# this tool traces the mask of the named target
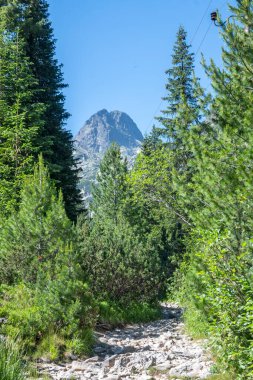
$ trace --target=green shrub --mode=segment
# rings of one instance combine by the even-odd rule
[[[71,348],[67,342],[72,339],[76,342],[80,340],[82,344],[76,344],[71,346],[72,350],[78,353],[84,352],[85,353],[89,352],[92,342],[92,329],[95,323],[96,315],[96,310],[90,293],[86,285],[77,281],[73,281],[66,275],[65,279],[48,281],[47,285],[43,288],[36,287],[32,288],[24,284],[20,284],[12,287],[4,286],[1,287],[1,294],[2,300],[0,308],[0,315],[6,318],[7,322],[2,325],[2,333],[6,334],[11,337],[20,336],[29,353],[36,350],[38,345],[38,351],[35,356],[47,354],[51,359],[55,359]]]
[[[83,281],[83,273],[77,261],[76,252],[73,246],[76,238],[75,229],[66,215],[62,195],[57,193],[56,189],[49,177],[48,172],[43,163],[43,157],[39,157],[39,163],[35,166],[34,175],[25,177],[22,187],[20,205],[18,211],[12,213],[7,220],[0,222],[0,275],[1,291],[0,316],[7,318],[7,322],[1,326],[2,333],[14,338],[18,336],[25,343],[28,353],[38,349],[37,355],[47,351],[50,358],[55,359],[60,356],[66,350],[72,349],[79,353],[89,351],[91,344],[92,331],[97,315],[94,300],[88,287]],[[75,344],[70,345],[71,339]]]
[[[208,338],[209,326],[205,317],[202,312],[195,307],[191,302],[188,302],[184,312],[184,320],[186,328],[187,333],[188,333],[195,339],[199,339]]]
[[[252,365],[253,359],[253,319],[252,315],[253,307],[252,278],[252,264],[251,243],[242,242],[240,249],[240,254],[236,255],[230,249],[234,243],[232,234],[227,231],[222,232],[214,229],[211,231],[197,231],[198,239],[193,234],[194,244],[189,263],[182,271],[181,288],[179,294],[183,303],[186,307],[185,317],[188,330],[196,336],[208,335],[209,340],[219,371],[231,371],[237,375],[236,379],[247,379],[253,377],[253,369]]]
[[[11,284],[24,281],[34,283],[36,282],[39,271],[45,271],[49,272],[53,275],[55,270],[56,256],[68,249],[68,245],[75,239],[74,234],[74,229],[70,220],[67,218],[63,202],[62,193],[58,194],[53,183],[49,178],[48,171],[45,167],[41,156],[39,162],[35,167],[33,176],[27,176],[24,180],[22,187],[20,205],[18,211],[14,211],[6,220],[0,220],[0,283],[4,283]]]
[[[36,354],[33,356],[36,358],[45,357],[53,361],[58,359],[65,352],[66,346],[65,340],[61,337],[55,333],[49,330],[48,335],[43,336],[36,350]]]
[[[108,301],[123,307],[133,302],[140,303],[152,303],[159,298],[161,288],[164,284],[161,273],[161,261],[151,241],[142,242],[135,230],[130,226],[125,218],[119,216],[116,224],[106,220],[100,221],[96,219],[92,221],[91,226],[83,226],[83,230],[81,253],[83,270],[93,293],[96,299],[100,301]]]

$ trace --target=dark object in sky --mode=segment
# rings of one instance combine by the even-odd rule
[[[212,12],[211,15],[211,20],[215,22],[216,20],[217,22],[217,12]]]
[[[236,15],[231,15],[223,22],[221,22],[217,23],[218,15],[216,11],[215,11],[211,13],[211,20],[214,21],[214,25],[218,27],[222,27],[226,25],[230,20],[230,19],[235,18],[236,18]],[[248,33],[248,27],[246,27],[245,30],[246,33]]]

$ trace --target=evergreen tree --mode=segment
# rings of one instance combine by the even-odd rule
[[[162,128],[159,128],[160,135],[166,138],[175,149],[180,149],[182,142],[182,138],[181,134],[187,130],[192,122],[198,118],[195,112],[197,105],[197,101],[194,95],[194,54],[190,52],[190,45],[186,43],[187,34],[183,27],[181,26],[178,31],[175,45],[174,46],[172,57],[172,67],[165,72],[168,76],[166,86],[167,94],[163,99],[166,103],[166,109],[162,112],[165,116],[157,117],[158,121],[162,124]],[[189,115],[180,112],[182,105]]]
[[[57,187],[62,189],[65,204],[68,215],[75,220],[79,208],[81,208],[81,198],[80,193],[77,187],[78,179],[78,172],[75,161],[73,157],[73,143],[71,133],[63,127],[69,115],[64,108],[64,98],[63,89],[67,86],[63,83],[62,68],[55,58],[55,41],[53,37],[53,30],[48,19],[48,5],[46,0],[2,0],[2,4],[1,11],[2,23],[7,31],[11,33],[18,28],[24,41],[24,49],[25,55],[32,65],[33,74],[37,82],[37,93],[32,96],[32,103],[42,103],[44,106],[44,111],[41,117],[44,123],[44,127],[40,129],[37,141],[40,147],[39,152],[43,153],[44,160],[50,171],[51,178],[54,179]]]
[[[18,28],[15,32],[7,33],[2,29],[0,24],[0,55],[1,59],[0,72],[0,180],[0,215],[4,216],[10,213],[17,205],[22,181],[25,175],[32,173],[35,158],[40,148],[38,137],[43,126],[43,121],[41,118],[44,108],[43,104],[38,101],[33,100],[38,94],[37,82],[33,76],[31,64],[24,54],[24,42],[20,35]]]
[[[97,176],[97,184],[93,186],[92,194],[93,198],[91,207],[94,215],[101,219],[107,218],[112,219],[113,223],[117,223],[117,218],[122,208],[124,200],[126,197],[127,182],[126,184],[127,164],[126,160],[121,157],[120,147],[113,143],[109,148],[100,164],[99,172]]]
[[[131,194],[130,201],[131,207],[126,207],[128,217],[137,227],[140,234],[146,239],[152,238],[156,240],[157,244],[157,250],[163,263],[164,271],[167,275],[167,279],[171,276],[175,267],[183,253],[185,248],[183,242],[184,230],[188,227],[188,220],[185,210],[181,206],[178,199],[175,195],[175,191],[172,182],[174,177],[171,170],[171,162],[173,151],[169,149],[160,141],[158,145],[156,143],[156,149],[145,146],[145,150],[137,158],[135,164],[129,175],[129,183]],[[187,227],[182,228],[183,225]]]
[[[182,25],[178,32],[172,56],[172,67],[166,71],[168,78],[166,85],[167,95],[164,99],[166,102],[166,108],[163,112],[163,116],[157,118],[161,125],[155,128],[152,134],[158,140],[153,150],[149,154],[149,158],[144,149],[144,155],[141,160],[148,171],[148,175],[144,178],[141,188],[146,185],[144,197],[148,197],[154,202],[164,209],[163,213],[167,214],[170,221],[167,230],[167,239],[170,240],[170,251],[167,256],[175,257],[177,262],[180,255],[180,258],[185,250],[184,240],[186,232],[191,225],[189,215],[185,206],[186,196],[182,194],[189,192],[192,169],[190,162],[193,155],[190,136],[194,127],[200,122],[200,105],[198,102],[198,96],[199,87],[198,82],[194,77],[194,56],[190,51],[190,47],[186,41],[187,35]],[[159,143],[158,137],[162,137]],[[142,166],[141,161],[138,165]]]
[[[158,149],[158,147],[162,145],[162,142],[160,138],[160,134],[153,124],[153,126],[152,129],[150,133],[144,137],[144,139],[142,143],[142,149],[141,149],[144,155],[149,155],[154,151]]]
[[[164,289],[164,282],[162,264],[158,248],[159,244],[157,236],[140,235],[141,228],[136,223],[141,222],[137,217],[132,218],[135,209],[130,210],[133,205],[130,200],[130,194],[127,179],[127,161],[121,157],[120,148],[116,144],[112,144],[101,161],[100,168],[97,178],[97,184],[93,186],[92,218],[90,223],[84,223],[80,231],[81,240],[80,244],[81,248],[82,266],[91,287],[97,299],[115,302],[125,309],[126,303],[137,302],[152,302],[158,299]]]
[[[253,377],[252,366],[252,303],[252,213],[253,202],[252,193],[253,182],[252,149],[253,144],[252,123],[253,116],[252,105],[253,97],[252,93],[253,31],[251,27],[253,20],[253,6],[250,0],[237,1],[237,6],[229,7],[235,20],[225,24],[222,29],[222,36],[225,42],[223,53],[223,68],[217,67],[213,62],[205,67],[211,79],[216,94],[212,106],[213,122],[209,124],[208,134],[202,133],[194,144],[195,170],[192,180],[195,196],[199,201],[200,207],[191,210],[191,216],[195,226],[193,231],[189,248],[191,260],[186,277],[186,297],[189,301],[191,292],[195,304],[206,318],[220,354],[219,359],[224,366],[228,366],[235,372],[238,379],[244,379]]]
[[[82,267],[89,284],[97,300],[114,302],[124,309],[133,302],[157,302],[164,293],[164,281],[162,264],[157,248],[158,244],[154,237],[147,240],[143,239],[138,233],[138,229],[131,226],[127,219],[122,214],[117,216],[117,223],[107,219],[102,222],[96,219],[93,220],[90,226],[84,225],[81,233],[82,239],[81,243]]]
[[[61,194],[58,196],[56,191],[49,178],[48,172],[43,163],[42,157],[40,157],[39,162],[35,169],[33,176],[26,176],[23,181],[20,204],[18,212],[13,212],[6,221],[1,221],[0,246],[0,265],[1,271],[0,278],[1,282],[8,283],[12,283],[20,280],[35,283],[40,269],[43,268],[52,275],[56,264],[56,259],[60,252],[69,244],[73,232],[72,225],[66,215]]]
[[[160,246],[160,252],[168,267],[167,272],[169,278],[182,259],[186,250],[186,239],[192,228],[191,210],[195,208],[198,201],[194,197],[194,191],[192,179],[195,170],[194,163],[194,143],[203,132],[204,122],[202,118],[207,107],[209,99],[205,94],[194,75],[193,54],[189,52],[190,47],[186,41],[186,32],[180,26],[177,37],[172,58],[172,67],[167,71],[168,79],[166,87],[168,93],[165,99],[167,107],[162,116],[157,119],[161,122],[161,128],[154,127],[150,136],[144,140],[142,152],[137,159],[134,169],[131,173],[131,184],[137,204],[141,205],[141,212],[152,227],[153,231],[161,230],[163,237]]]
[[[14,338],[18,336],[24,343],[28,353],[34,353],[35,346],[39,346],[40,355],[42,350],[54,360],[60,357],[64,351],[79,353],[89,353],[93,340],[92,329],[95,323],[97,312],[92,295],[87,285],[83,281],[83,273],[77,259],[75,227],[66,215],[62,194],[57,191],[40,156],[33,175],[24,177],[21,193],[21,198],[18,212],[12,212],[8,219],[0,221],[0,269],[1,297],[0,314],[8,320],[1,328],[1,332],[6,336]]]

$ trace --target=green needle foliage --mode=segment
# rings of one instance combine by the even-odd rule
[[[38,164],[35,168],[34,175],[26,177],[23,182],[23,187],[21,191],[21,197],[19,210],[10,215],[8,219],[2,221],[0,237],[1,245],[0,251],[1,281],[5,283],[12,283],[20,280],[31,282],[36,282],[38,271],[41,266],[46,265],[54,266],[56,256],[68,243],[71,239],[73,229],[72,224],[67,217],[65,211],[61,193],[58,197],[56,190],[50,181],[48,172],[45,167],[41,156]]]
[[[198,114],[196,114],[197,100],[194,91],[194,54],[190,52],[190,45],[187,44],[187,34],[183,27],[181,26],[178,31],[173,51],[171,68],[166,71],[167,77],[168,75],[166,86],[167,95],[163,99],[166,103],[166,109],[162,112],[164,116],[158,117],[158,121],[162,124],[162,127],[157,129],[161,136],[165,137],[166,139],[174,149],[182,149],[182,138],[181,134],[187,130],[193,121],[193,120],[198,118]],[[181,113],[182,105],[185,109],[184,110],[193,117],[188,118],[185,113]]]
[[[109,301],[117,304],[124,308],[132,302],[144,302],[151,303],[157,300],[163,286],[161,260],[157,251],[155,239],[146,239],[139,234],[138,227],[135,223],[129,221],[129,215],[126,211],[130,205],[129,201],[130,193],[129,186],[127,182],[127,169],[125,160],[121,159],[120,148],[114,143],[108,150],[101,163],[96,185],[93,191],[92,220],[81,227],[81,246],[83,269],[96,298],[101,301]]]
[[[100,168],[97,177],[98,186],[93,186],[92,193],[93,199],[91,208],[95,216],[99,219],[100,217],[112,219],[117,225],[117,217],[122,207],[126,194],[127,184],[126,186],[127,162],[121,156],[120,147],[115,144],[112,144],[105,154],[104,158],[100,164]]]
[[[18,30],[20,37],[23,41],[22,50],[23,55],[30,64],[34,81],[34,92],[29,94],[30,98],[25,101],[31,107],[35,107],[38,103],[43,105],[42,113],[39,114],[41,126],[34,141],[34,146],[39,148],[35,157],[37,158],[39,153],[42,153],[51,176],[55,181],[58,190],[61,188],[66,209],[68,216],[74,221],[81,207],[81,198],[80,193],[77,187],[78,177],[78,171],[76,167],[76,163],[73,157],[73,143],[71,133],[64,128],[64,126],[69,115],[64,108],[65,96],[64,98],[63,90],[66,86],[63,81],[62,68],[55,58],[55,43],[52,26],[48,19],[48,5],[46,0],[2,0],[0,9],[1,23],[3,32],[11,35]],[[28,129],[32,135],[32,130]]]
[[[1,325],[1,332],[13,337],[19,336],[25,343],[28,350],[34,350],[37,344],[42,354],[45,349],[51,350],[50,357],[55,359],[68,350],[80,353],[89,351],[92,340],[92,328],[95,322],[96,310],[92,295],[88,287],[83,281],[83,274],[77,259],[74,243],[76,239],[75,231],[71,221],[67,218],[61,193],[58,195],[55,187],[49,177],[48,171],[45,167],[41,155],[35,168],[33,176],[27,176],[23,182],[19,211],[13,212],[6,221],[1,221],[0,238],[0,264],[1,296],[0,315],[6,318],[7,322]],[[58,336],[52,342],[52,336]]]
[[[64,352],[89,353],[93,338],[93,326],[98,322],[111,324],[153,319],[159,315],[157,304],[164,296],[169,282],[170,296],[179,297],[185,305],[189,331],[209,336],[220,372],[233,373],[238,380],[253,379],[253,294],[252,290],[253,272],[252,246],[253,214],[253,131],[253,5],[251,0],[237,0],[236,5],[230,7],[232,18],[222,26],[221,33],[224,43],[222,68],[203,62],[214,89],[213,99],[205,94],[194,74],[194,58],[183,27],[179,28],[172,56],[172,64],[167,73],[165,108],[158,119],[160,123],[145,140],[133,168],[129,170],[118,146],[113,144],[105,154],[94,186],[90,216],[80,218],[76,227],[70,220],[75,220],[80,207],[80,195],[77,189],[77,172],[72,152],[72,135],[63,128],[68,116],[64,108],[63,81],[61,67],[54,58],[55,46],[51,24],[48,20],[48,6],[46,0],[1,0],[0,5],[0,180],[0,316],[6,318],[6,323],[1,324],[1,333],[14,338],[18,335],[31,353],[35,348],[37,358],[47,352],[50,359],[58,359]],[[7,380],[23,379],[25,375],[17,351],[5,340],[0,340],[0,376]],[[6,354],[10,358],[6,367]]]
[[[253,179],[252,154],[253,139],[252,130],[252,104],[253,98],[252,87],[252,65],[253,49],[252,36],[253,8],[251,0],[237,1],[237,6],[229,8],[235,17],[222,28],[222,36],[226,44],[223,53],[223,68],[219,68],[212,61],[209,66],[205,63],[206,70],[211,79],[215,93],[209,126],[197,139],[193,139],[195,171],[192,179],[195,198],[199,200],[198,208],[191,210],[191,215],[194,225],[188,247],[191,262],[186,270],[185,295],[189,301],[189,294],[209,325],[208,330],[213,338],[214,346],[218,352],[217,356],[223,366],[228,367],[237,374],[237,379],[247,379],[253,377],[252,364],[252,301],[252,207],[253,203],[252,194]]]
[[[117,303],[123,307],[134,301],[141,302],[155,302],[158,298],[162,283],[160,275],[161,271],[161,263],[159,258],[155,249],[155,244],[151,242],[143,243],[132,227],[128,224],[126,219],[119,216],[116,224],[105,219],[102,224],[97,221],[93,221],[91,231],[86,231],[85,242],[83,249],[83,265],[92,290],[97,299],[102,300],[109,300]]]
[[[154,127],[152,133],[144,141],[142,153],[137,159],[134,169],[130,174],[134,197],[137,204],[142,203],[142,212],[149,216],[146,220],[153,228],[153,232],[159,230],[162,239],[159,245],[163,260],[168,266],[168,276],[170,277],[186,251],[186,238],[192,226],[191,216],[188,210],[194,207],[192,199],[192,188],[191,179],[195,169],[192,161],[194,154],[192,143],[192,135],[199,135],[201,130],[203,110],[207,107],[208,100],[198,82],[194,77],[194,57],[186,41],[187,35],[184,29],[180,26],[177,36],[172,57],[172,67],[166,71],[168,77],[166,86],[167,94],[165,98],[166,109],[162,112],[164,116],[158,117],[161,127]]]
[[[6,215],[16,208],[20,197],[20,189],[23,178],[28,174],[32,173],[35,158],[38,153],[40,146],[38,139],[40,131],[44,123],[41,118],[44,107],[39,101],[33,103],[32,98],[38,95],[37,83],[32,74],[31,64],[24,54],[24,42],[20,35],[18,28],[15,32],[6,34],[0,26],[1,31],[0,40],[0,54],[1,58],[0,77],[0,175],[1,179],[0,186],[0,215]]]

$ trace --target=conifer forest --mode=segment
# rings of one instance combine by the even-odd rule
[[[92,355],[96,331],[103,328],[112,329],[135,323],[146,323],[161,318],[161,302],[174,302],[184,309],[183,319],[187,333],[194,339],[206,339],[214,363],[213,374],[207,379],[253,379],[253,1],[237,0],[234,6],[230,5],[231,20],[223,24],[218,16],[223,43],[221,67],[202,58],[202,64],[212,85],[207,92],[194,72],[195,58],[184,26],[179,27],[167,69],[163,110],[157,118],[151,132],[145,137],[133,167],[129,167],[117,144],[112,144],[101,162],[96,181],[92,188],[92,200],[89,206],[84,204],[78,185],[79,171],[73,152],[73,136],[65,127],[69,115],[65,107],[63,68],[55,57],[55,42],[46,0],[0,0],[0,371],[0,380],[48,379],[37,374],[34,365],[41,356],[60,363],[67,355],[87,358]]]

